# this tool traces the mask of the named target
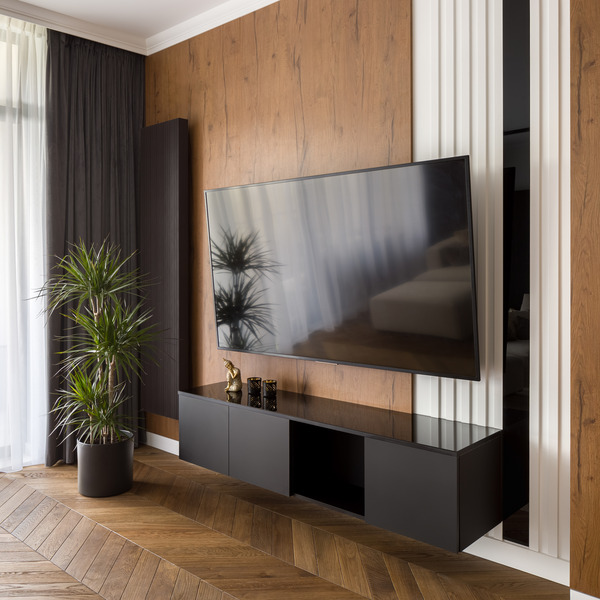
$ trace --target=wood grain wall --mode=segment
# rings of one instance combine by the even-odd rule
[[[571,0],[571,254],[572,310],[571,353],[571,587],[586,594],[600,597],[600,343],[600,277],[598,271],[600,263],[600,74],[600,4],[595,0]]]
[[[400,163],[411,160],[411,0],[284,0],[153,55],[146,61],[146,125],[181,117],[189,120],[191,144],[192,200],[191,314],[192,328],[192,385],[198,385],[226,379],[221,350],[217,352],[203,195],[206,189]],[[253,375],[276,378],[281,388],[405,411],[412,410],[412,376],[388,371],[228,353],[227,357],[241,367],[243,378]]]

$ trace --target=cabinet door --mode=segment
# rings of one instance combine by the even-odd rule
[[[459,550],[458,477],[457,460],[455,456],[400,444],[369,438],[365,438],[365,520],[369,523],[455,552]]]
[[[229,451],[230,468],[229,475],[240,480],[289,496],[290,484],[290,449],[289,420],[275,416],[260,410],[248,410],[231,406],[230,412]]]
[[[228,405],[221,403],[212,402],[197,396],[180,394],[179,408],[180,458],[187,461],[223,474],[228,474],[228,464],[229,460],[228,451]]]

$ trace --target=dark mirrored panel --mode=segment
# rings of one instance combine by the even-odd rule
[[[479,378],[468,158],[461,157],[386,168],[208,191],[206,195],[219,348],[355,364],[471,379]]]

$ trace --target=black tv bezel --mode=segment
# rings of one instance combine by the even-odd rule
[[[205,189],[204,194],[207,235],[211,274],[213,315],[217,342],[216,346],[218,350],[229,352],[238,352],[251,355],[300,360],[326,364],[351,366],[418,375],[456,379],[466,381],[481,381],[481,362],[479,344],[478,315],[478,298],[476,280],[476,267],[474,241],[474,225],[472,211],[472,202],[470,168],[470,155],[459,155],[434,159],[344,171],[247,184]],[[472,377],[450,373],[416,370],[390,366],[341,361],[325,358],[318,358],[292,354],[284,354],[262,351],[256,351],[225,347],[220,345],[214,300],[215,280],[215,273],[213,268],[210,227],[210,217],[208,207],[208,193],[219,192],[293,182],[311,180],[339,176],[380,171],[424,165],[463,161],[465,176],[465,192],[470,265],[471,269],[471,297],[473,325],[473,344],[475,373]]]

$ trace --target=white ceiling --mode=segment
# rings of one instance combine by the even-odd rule
[[[30,0],[26,2],[19,0],[0,0],[0,13],[40,24],[51,28],[147,55],[194,36],[273,3],[278,0]]]

